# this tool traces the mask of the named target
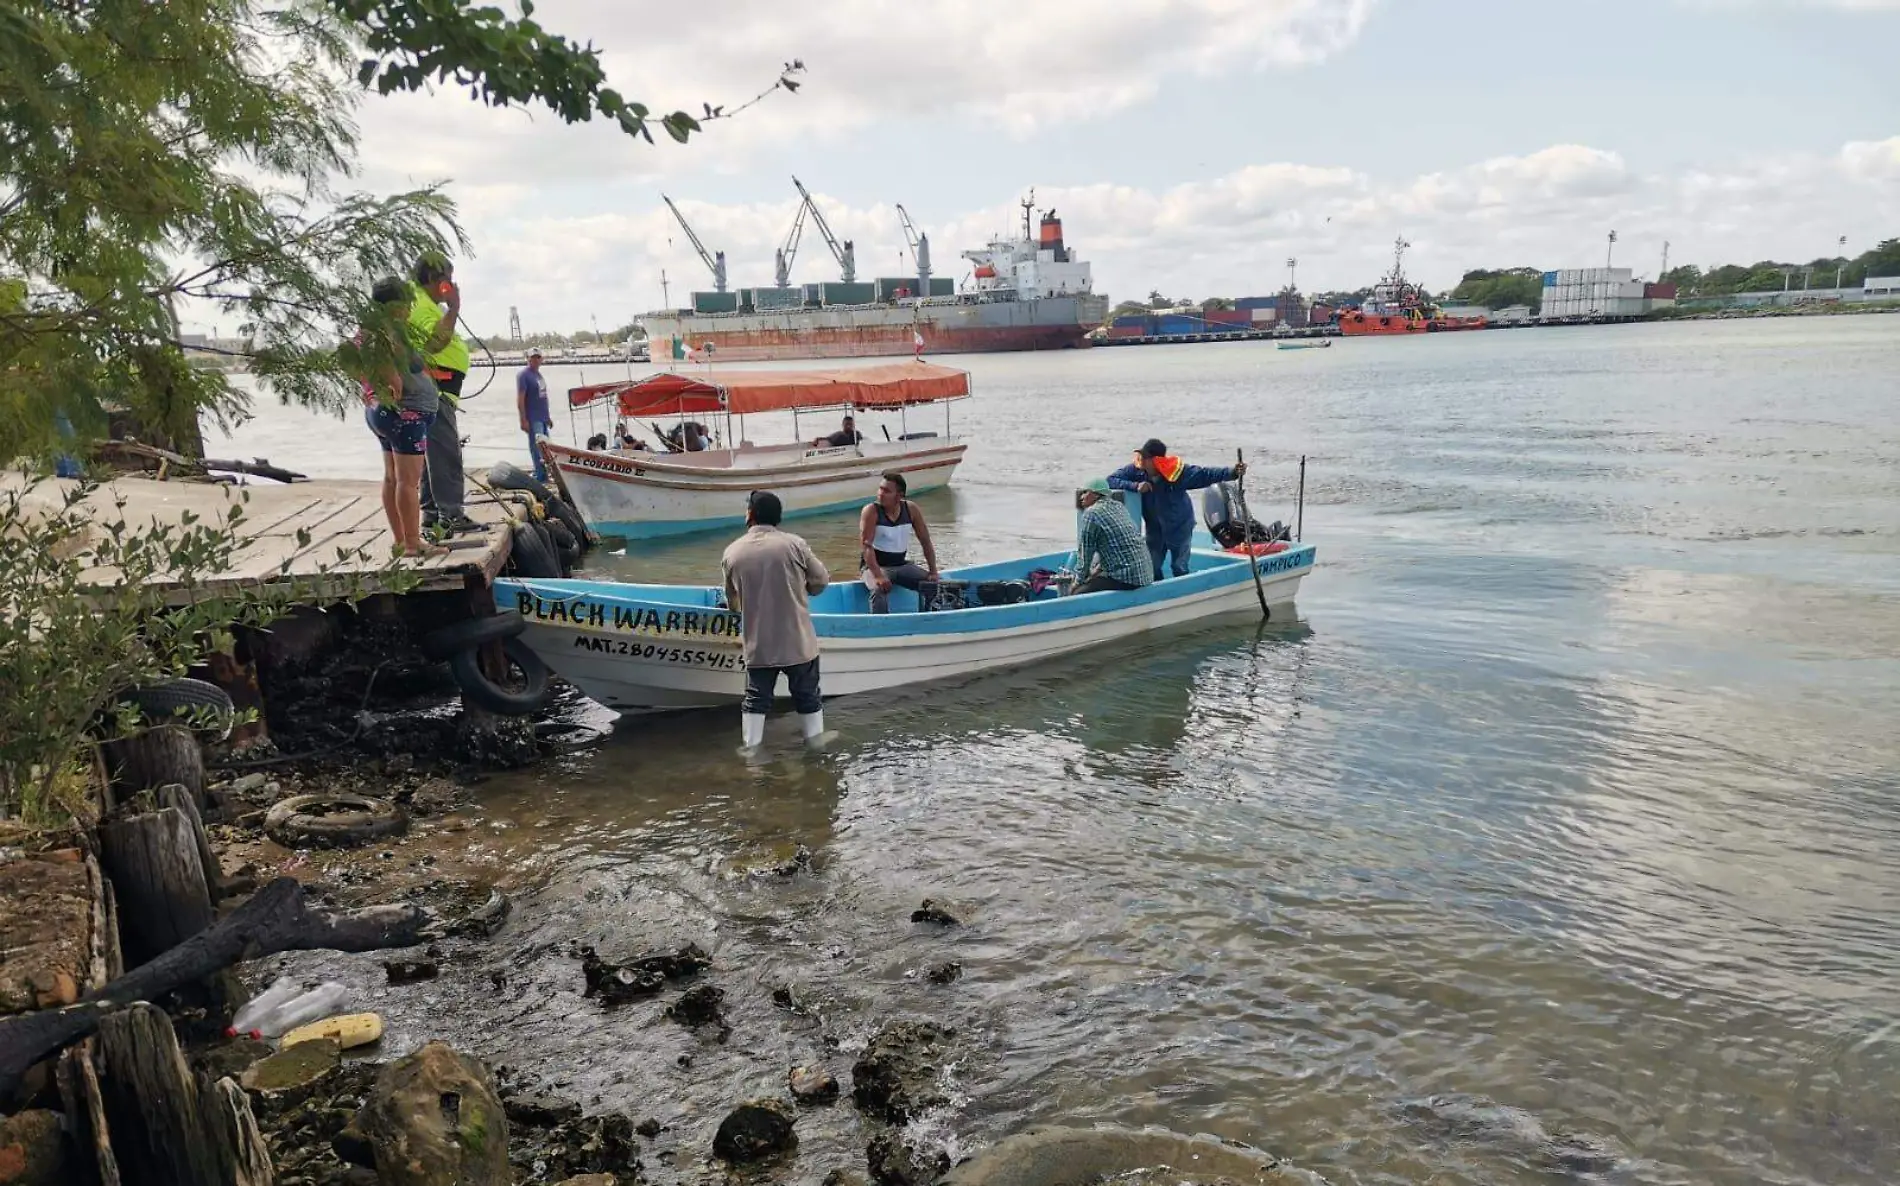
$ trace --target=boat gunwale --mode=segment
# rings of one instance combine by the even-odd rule
[[[829,468],[842,477],[861,465],[882,466],[905,464],[936,457],[946,464],[968,452],[968,442],[957,441],[924,449],[874,456],[859,453],[848,456],[815,458],[794,463],[749,468],[697,466],[629,459],[629,455],[582,449],[550,442],[543,442],[558,466],[567,463],[564,472],[578,472],[581,476],[603,478],[647,485],[666,485],[650,476],[656,470],[660,478],[690,478],[729,479],[741,486],[758,486],[758,479],[785,476],[823,475]],[[605,467],[592,467],[576,463],[579,458],[607,458],[620,465],[636,466],[648,473],[617,473]],[[719,489],[715,482],[696,481],[680,484],[683,489]]]

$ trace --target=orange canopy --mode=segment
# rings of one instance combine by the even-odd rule
[[[849,405],[866,409],[890,408],[966,397],[970,394],[968,373],[919,361],[829,370],[773,371],[736,371],[715,375],[683,375],[664,371],[642,379],[574,388],[569,391],[570,406],[582,407],[604,398],[616,398],[621,415],[629,417],[727,412],[740,414]]]

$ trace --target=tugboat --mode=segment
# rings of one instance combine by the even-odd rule
[[[1402,267],[1403,253],[1409,246],[1402,237],[1395,241],[1395,255],[1393,269],[1376,287],[1361,308],[1343,311],[1338,318],[1340,333],[1345,336],[1399,335],[1417,333],[1481,329],[1487,326],[1484,316],[1465,317],[1447,316],[1431,303],[1419,287],[1406,281]]]

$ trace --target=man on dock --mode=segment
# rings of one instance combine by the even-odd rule
[[[1135,452],[1132,463],[1109,475],[1106,482],[1111,489],[1135,490],[1142,494],[1144,526],[1155,580],[1164,578],[1163,562],[1169,563],[1173,576],[1185,575],[1189,570],[1192,535],[1196,520],[1189,492],[1239,478],[1246,470],[1243,462],[1231,467],[1206,467],[1190,465],[1168,453],[1162,440],[1150,438]]]
[[[526,368],[517,374],[517,401],[521,430],[527,435],[534,477],[544,483],[548,477],[540,442],[551,432],[552,426],[546,380],[541,370],[544,359],[542,351],[537,348],[529,351]]]
[[[819,647],[807,599],[828,587],[830,575],[802,537],[781,531],[782,503],[772,492],[755,491],[747,498],[746,533],[727,547],[721,560],[728,606],[740,615],[747,684],[742,704],[742,753],[755,752],[762,743],[766,719],[780,674],[784,674],[808,746],[822,745],[825,735],[820,688]]]
[[[439,252],[430,251],[418,260],[413,275],[409,330],[411,340],[422,353],[441,397],[438,413],[429,430],[426,474],[421,493],[425,524],[444,534],[486,530],[466,515],[462,446],[458,418],[462,388],[471,361],[467,345],[455,332],[462,297],[453,279],[453,264]]]
[[[1071,595],[1114,590],[1126,591],[1146,587],[1155,580],[1153,560],[1144,552],[1141,534],[1123,504],[1112,496],[1108,481],[1098,478],[1087,484],[1079,496],[1080,517],[1078,531],[1076,574],[1081,580],[1071,591]]]

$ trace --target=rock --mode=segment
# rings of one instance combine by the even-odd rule
[[[262,790],[270,780],[266,775],[260,772],[255,772],[241,776],[230,784],[230,791],[240,795],[249,794]]]
[[[605,1173],[583,1175],[566,1179],[557,1186],[618,1186],[618,1180],[614,1175]]]
[[[650,1140],[658,1136],[663,1130],[664,1125],[656,1118],[650,1117],[641,1121],[636,1127],[636,1132],[642,1137]]]
[[[714,1138],[713,1149],[715,1156],[734,1164],[748,1164],[796,1148],[798,1143],[793,1127],[794,1117],[791,1109],[782,1101],[774,1099],[758,1099],[739,1104],[720,1124]]]
[[[550,1127],[579,1119],[582,1111],[578,1104],[552,1096],[525,1093],[508,1095],[503,1101],[504,1110],[512,1124],[540,1127]]]
[[[341,1057],[341,1046],[334,1038],[320,1038],[296,1044],[253,1064],[239,1075],[239,1084],[246,1090],[290,1100],[304,1097],[327,1075],[338,1067]]]
[[[347,1164],[375,1170],[374,1149],[372,1143],[354,1118],[332,1137],[331,1146],[337,1157]]]
[[[666,1009],[666,1015],[684,1025],[695,1028],[705,1025],[722,1023],[723,990],[708,984],[700,984],[690,988],[676,1001]]]
[[[487,900],[450,928],[452,934],[473,938],[491,938],[498,932],[506,921],[511,911],[511,901],[498,890],[491,889]]]
[[[874,1182],[881,1186],[927,1186],[950,1169],[950,1158],[941,1150],[920,1150],[898,1131],[883,1131],[874,1136],[866,1147],[867,1164]]]
[[[544,1180],[583,1174],[613,1174],[631,1181],[639,1176],[642,1165],[631,1119],[621,1114],[611,1113],[592,1117],[575,1117],[548,1128],[526,1125],[513,1129],[512,1152],[518,1166],[539,1166],[534,1176]]]
[[[433,1041],[420,1050],[384,1067],[357,1123],[374,1148],[376,1170],[384,1186],[509,1186],[508,1122],[486,1065]]]
[[[795,1100],[802,1104],[829,1103],[840,1095],[840,1085],[834,1076],[822,1066],[815,1064],[793,1068],[788,1075],[789,1088]]]
[[[410,961],[388,961],[384,963],[388,983],[394,985],[402,985],[435,979],[439,971],[438,964],[430,960],[414,960]]]
[[[0,1119],[0,1182],[10,1186],[62,1186],[79,1178],[79,1167],[63,1131],[59,1113],[45,1110],[28,1110]]]
[[[192,1066],[205,1072],[212,1082],[224,1077],[238,1078],[252,1066],[272,1055],[272,1047],[266,1042],[248,1037],[238,1037],[206,1047],[192,1056]]]
[[[935,899],[925,898],[919,909],[912,912],[911,919],[912,923],[928,923],[949,927],[962,926],[962,920],[948,910],[945,904]]]
[[[952,983],[961,978],[963,968],[961,963],[956,961],[949,961],[933,966],[926,970],[926,979],[935,984],[947,984]]]
[[[601,997],[606,1003],[615,1004],[655,994],[669,981],[683,979],[711,965],[711,957],[696,945],[690,943],[672,952],[651,953],[624,965],[614,965],[600,959],[591,947],[580,947],[579,953],[587,986],[584,995]]]
[[[863,1175],[841,1168],[833,1168],[823,1180],[822,1186],[868,1186],[866,1179]]]
[[[885,1025],[870,1041],[852,1069],[854,1099],[861,1111],[894,1124],[903,1124],[929,1109],[946,1106],[950,1101],[941,1082],[943,1059],[954,1032],[932,1022],[901,1021]]]

